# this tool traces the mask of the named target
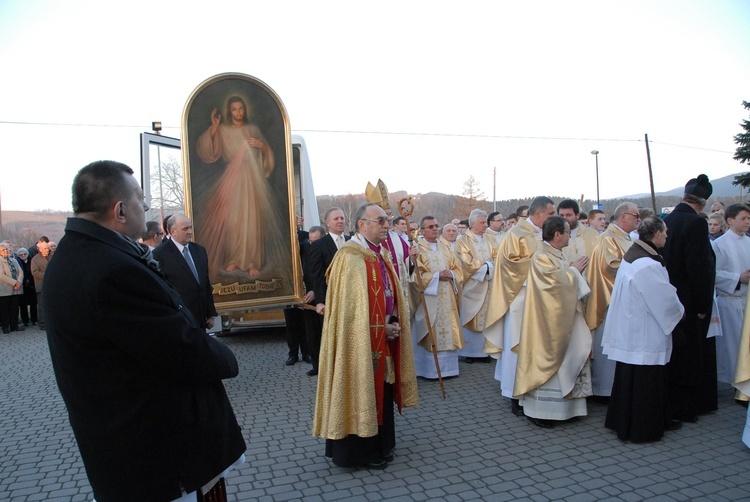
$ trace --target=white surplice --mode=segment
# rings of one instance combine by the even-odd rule
[[[716,338],[717,366],[717,377],[720,382],[733,383],[740,337],[745,310],[748,286],[739,282],[741,273],[750,268],[750,238],[745,235],[740,235],[730,230],[717,239],[711,242],[716,256],[716,286],[717,297],[716,301],[721,321],[722,336]]]

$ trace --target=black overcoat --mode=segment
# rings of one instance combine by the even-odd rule
[[[43,298],[52,363],[91,486],[98,501],[171,500],[180,497],[182,486],[188,493],[200,488],[238,459],[247,448],[221,380],[238,375],[237,359],[226,345],[205,333],[186,310],[182,299],[157,271],[150,267],[121,235],[85,219],[69,218],[64,236],[47,270]]]

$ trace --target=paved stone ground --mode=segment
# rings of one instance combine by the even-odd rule
[[[621,442],[603,426],[606,407],[590,403],[588,417],[547,430],[539,429],[526,420],[512,415],[493,378],[494,364],[460,364],[461,376],[446,381],[447,400],[441,399],[438,383],[419,380],[420,406],[396,417],[397,443],[396,459],[384,472],[336,468],[323,455],[324,441],[310,435],[316,379],[304,375],[310,365],[301,363],[285,368],[286,348],[282,330],[239,334],[221,339],[236,352],[241,365],[240,377],[227,382],[228,391],[248,442],[247,463],[228,477],[229,501],[334,500],[493,500],[568,501],[619,500],[750,500],[750,452],[740,440],[746,410],[733,403],[731,388],[722,386],[718,411],[665,436],[661,442],[642,445]],[[0,336],[0,500],[19,502],[44,500],[65,501],[92,500],[90,489],[52,372],[44,334],[35,329]]]

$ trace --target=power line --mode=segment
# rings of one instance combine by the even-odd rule
[[[650,143],[678,147],[683,148],[700,150],[707,151],[722,153],[733,154],[734,152],[719,150],[700,147],[691,146],[675,144],[663,142],[655,141],[651,140]]]
[[[611,138],[589,138],[542,136],[524,136],[481,134],[441,133],[390,131],[368,131],[346,130],[312,129],[295,129],[294,132],[305,133],[336,134],[381,135],[461,138],[490,139],[550,140],[561,141],[586,141],[609,142],[644,142],[640,139]],[[45,126],[56,127],[91,127],[114,128],[127,128],[150,129],[150,124],[134,125],[100,124],[66,123],[12,121],[4,121],[0,120],[0,124]],[[721,153],[730,154],[735,152],[649,140],[650,143],[668,146]],[[163,129],[181,129],[177,126],[163,126]]]
[[[150,128],[150,124],[134,125],[125,125],[103,124],[91,124],[59,123],[37,122],[7,121],[0,121],[0,124],[19,125],[32,125],[41,126],[64,127],[94,127],[117,128]],[[177,126],[175,129],[179,129]]]
[[[537,136],[523,136],[479,134],[411,132],[395,131],[369,131],[347,130],[303,129],[295,129],[295,132],[302,132],[332,134],[346,134],[412,136],[439,137],[474,138],[509,139],[557,140],[584,141],[636,142],[643,141],[640,139],[594,138],[555,137]],[[0,124],[21,125],[51,126],[70,127],[97,127],[120,128],[149,128],[151,124],[145,125],[90,124],[74,123],[29,122],[21,121],[0,121]],[[173,127],[163,126],[164,129],[179,129],[179,127]]]
[[[549,137],[543,136],[523,136],[501,135],[479,134],[441,133],[409,132],[381,131],[364,131],[340,130],[295,129],[295,132],[326,133],[349,134],[393,135],[412,136],[441,137],[476,138],[505,139],[523,139],[546,140],[594,141],[625,142],[641,142],[641,139],[600,138]]]

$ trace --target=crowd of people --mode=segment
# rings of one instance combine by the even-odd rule
[[[24,331],[26,327],[38,325],[39,329],[45,331],[44,312],[41,303],[41,298],[46,268],[56,249],[56,243],[45,236],[41,236],[37,242],[28,249],[23,247],[16,249],[13,243],[8,240],[0,241],[0,323],[3,333],[7,334],[13,331]]]
[[[681,202],[668,214],[659,216],[628,201],[618,205],[610,219],[598,208],[583,214],[575,200],[554,201],[541,195],[509,216],[474,208],[467,219],[441,223],[433,216],[394,215],[385,183],[367,184],[367,201],[357,211],[348,234],[343,210],[334,207],[325,212],[324,225],[304,231],[302,218],[297,220],[306,308],[286,311],[290,367],[301,359],[311,364],[308,376],[318,376],[312,434],[326,439],[325,453],[337,466],[383,469],[395,458],[395,410],[418,405],[417,377],[436,380],[459,377],[462,364],[495,363],[494,378],[512,413],[544,428],[587,415],[589,401],[608,405],[605,423],[622,441],[650,442],[718,408],[717,381],[735,385],[738,405],[750,402],[750,319],[745,318],[750,270],[750,206],[713,204],[710,216],[702,213],[713,190],[707,176],[701,175],[687,182]],[[194,242],[191,218],[172,214],[162,222],[146,222],[143,195],[128,166],[103,160],[84,167],[73,182],[73,208],[60,249],[44,236],[29,250],[0,242],[0,317],[4,334],[36,324],[47,333],[53,367],[95,496],[103,500],[223,500],[225,472],[244,462],[245,442],[221,381],[238,375],[238,364],[230,349],[207,333],[218,317],[209,285],[207,250]],[[743,439],[750,447],[750,411]],[[88,263],[83,273],[74,263]]]
[[[537,197],[507,218],[497,212],[471,211],[467,218],[441,224],[430,214],[413,221],[419,221],[416,232],[405,217],[393,217],[384,183],[367,187],[368,204],[359,209],[350,243],[343,242],[319,268],[316,296],[321,283],[326,283],[320,362],[326,378],[319,380],[313,433],[334,442],[384,436],[390,439],[370,448],[354,442],[338,456],[335,449],[326,451],[337,465],[384,468],[393,455],[393,418],[381,414],[391,406],[336,392],[352,391],[344,382],[354,378],[360,383],[366,375],[354,373],[347,356],[352,338],[373,342],[379,336],[374,327],[381,325],[389,343],[397,341],[385,354],[400,354],[398,380],[376,375],[369,392],[378,397],[383,380],[403,397],[412,386],[411,375],[433,380],[459,376],[461,364],[494,362],[501,395],[509,400],[511,412],[543,428],[586,415],[589,402],[608,405],[605,427],[612,429],[622,441],[653,442],[718,407],[717,381],[735,384],[737,404],[747,406],[750,390],[750,321],[743,327],[750,267],[750,206],[713,204],[710,216],[703,212],[713,188],[704,174],[687,182],[681,202],[666,215],[623,201],[610,217],[598,209],[582,213],[576,201]],[[398,324],[371,320],[362,329],[341,331],[354,323],[348,316],[367,307],[365,291],[350,291],[356,277],[364,289],[369,274],[364,268],[355,273],[340,250],[370,249],[390,272],[377,281],[386,293],[385,305],[398,304]],[[378,418],[370,424],[360,411],[369,408]],[[376,368],[383,354],[373,349],[371,357]],[[750,414],[743,440],[750,446]],[[358,416],[345,416],[351,401]],[[389,329],[400,330],[388,339]]]

